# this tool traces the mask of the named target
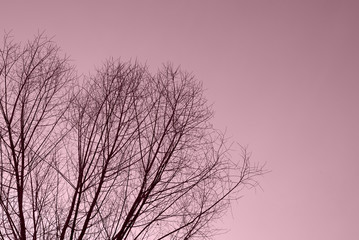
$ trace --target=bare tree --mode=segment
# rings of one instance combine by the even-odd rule
[[[0,163],[0,238],[5,239],[25,239],[28,235],[37,240],[39,233],[43,234],[51,224],[51,213],[53,198],[52,191],[57,188],[53,178],[57,176],[53,172],[59,160],[56,156],[56,152],[61,146],[62,140],[68,130],[64,117],[69,105],[66,89],[73,78],[72,69],[66,58],[59,56],[59,48],[41,34],[23,47],[13,42],[11,37],[6,34],[0,54]]]
[[[222,215],[243,186],[256,184],[255,177],[263,173],[261,168],[250,164],[249,157],[245,150],[240,158],[231,157],[224,135],[213,128],[210,122],[213,114],[204,96],[201,84],[190,74],[169,64],[164,65],[156,74],[151,74],[147,68],[137,63],[126,63],[116,60],[108,60],[94,75],[84,78],[74,86],[75,76],[67,58],[59,56],[59,49],[49,40],[40,35],[23,48],[6,37],[1,51],[0,76],[0,105],[2,117],[0,121],[0,222],[0,239],[7,239],[153,239],[209,239],[215,232],[212,225],[213,221]]]

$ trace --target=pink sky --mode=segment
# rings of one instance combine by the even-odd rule
[[[11,30],[16,40],[26,41],[39,31],[45,30],[71,58],[78,67],[79,72],[87,73],[111,56],[125,60],[134,59],[148,63],[154,70],[164,62],[171,61],[194,73],[204,84],[209,101],[213,102],[216,115],[214,121],[216,128],[227,130],[228,136],[251,149],[254,162],[264,163],[271,172],[260,178],[262,189],[244,192],[244,197],[232,205],[232,212],[225,217],[220,225],[231,230],[215,240],[282,240],[318,240],[359,239],[359,86],[359,1],[302,1],[239,1],[164,1],[134,1],[84,1],[2,1],[0,11],[0,30]]]

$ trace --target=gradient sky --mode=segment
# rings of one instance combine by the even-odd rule
[[[318,240],[359,239],[359,22],[359,1],[328,0],[266,1],[198,1],[71,1],[10,1],[0,0],[0,31],[11,30],[17,41],[25,41],[32,38],[37,32],[45,30],[48,36],[55,36],[54,41],[70,56],[80,73],[88,73],[110,56],[124,60],[137,59],[155,69],[165,62],[170,61],[195,74],[204,83],[208,100],[214,103],[215,116],[214,123],[217,128],[227,131],[228,135],[241,144],[247,145],[255,162],[264,163],[271,172],[260,178],[261,188],[244,192],[244,197],[232,205],[232,210],[219,225],[230,230],[226,234],[216,237],[216,240]]]

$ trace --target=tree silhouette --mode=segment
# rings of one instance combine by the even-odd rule
[[[263,173],[261,167],[251,165],[245,148],[241,157],[235,158],[231,156],[224,135],[213,128],[210,122],[213,114],[204,96],[201,84],[190,74],[169,64],[164,65],[156,74],[151,74],[147,67],[140,64],[110,59],[91,76],[78,78],[68,60],[54,43],[43,35],[39,35],[23,46],[13,42],[12,38],[6,35],[1,49],[0,76],[0,239],[7,239],[178,239],[206,239],[216,233],[212,225],[214,220],[221,217],[233,199],[238,198],[238,193],[244,186],[256,184],[255,177]]]

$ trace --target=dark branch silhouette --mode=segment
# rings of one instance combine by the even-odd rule
[[[62,57],[59,49],[52,41],[41,35],[23,46],[13,42],[11,37],[5,35],[0,53],[0,239],[109,239],[113,240],[132,239],[207,239],[216,233],[212,226],[213,220],[221,217],[233,199],[238,198],[240,190],[245,186],[256,185],[255,177],[263,173],[261,167],[250,165],[249,156],[243,148],[243,157],[231,157],[224,135],[213,128],[210,122],[213,114],[203,94],[202,85],[190,74],[169,64],[164,65],[156,74],[151,74],[147,68],[141,64],[109,60],[93,75],[78,79],[67,57]]]

